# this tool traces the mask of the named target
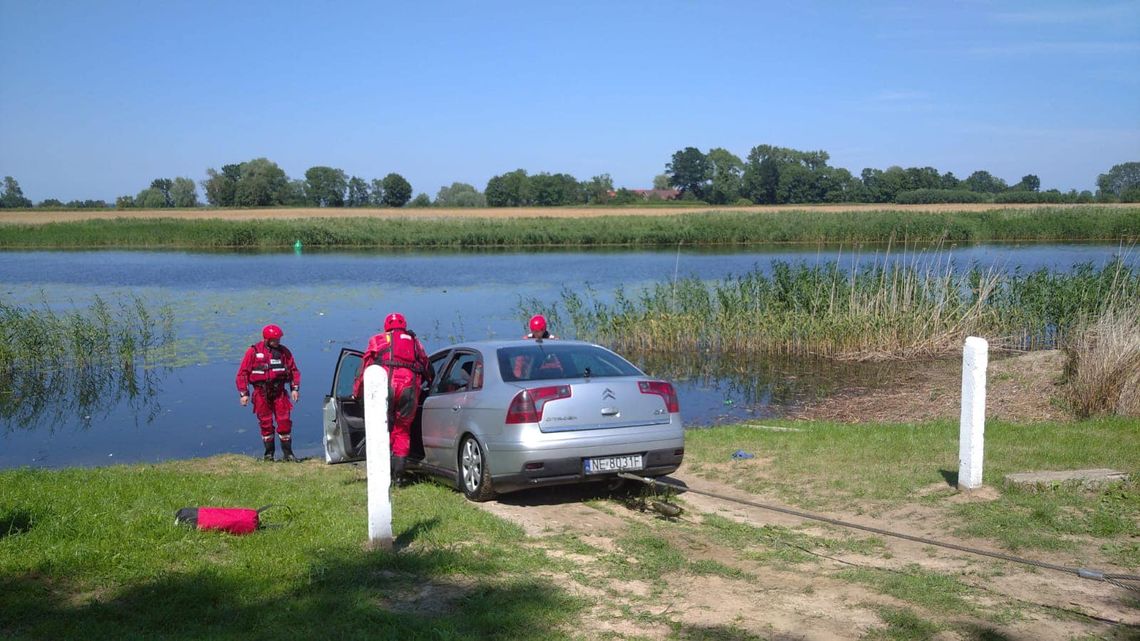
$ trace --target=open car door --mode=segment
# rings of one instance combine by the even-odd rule
[[[324,445],[326,462],[331,464],[362,460],[365,458],[365,427],[362,400],[352,398],[353,385],[362,361],[363,353],[358,350],[343,348],[340,353],[334,375],[330,394],[326,396],[323,408],[323,423]]]

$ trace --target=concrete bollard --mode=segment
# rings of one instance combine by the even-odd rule
[[[379,365],[371,365],[365,371],[363,377],[368,503],[368,548],[391,550],[393,546],[392,513],[390,494],[391,478],[388,415],[388,373]]]
[[[977,337],[967,337],[963,353],[962,396],[960,427],[960,437],[958,490],[978,489],[982,484],[984,452],[984,435],[986,384],[986,373],[988,362],[988,344],[985,339]]]

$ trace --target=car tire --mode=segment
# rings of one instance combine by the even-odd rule
[[[495,494],[485,451],[477,440],[472,436],[467,436],[462,440],[459,451],[457,463],[457,482],[467,499],[477,502],[483,502],[494,498]]]

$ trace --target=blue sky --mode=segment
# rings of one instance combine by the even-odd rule
[[[648,187],[676,150],[723,147],[743,157],[758,143],[830,152],[831,164],[858,173],[865,167],[932,166],[962,178],[982,168],[1014,184],[1028,172],[1040,176],[1042,188],[1095,189],[1095,177],[1117,163],[1140,160],[1140,2],[797,2],[655,1],[340,3],[0,0],[0,175],[13,175],[31,200],[105,198],[137,193],[155,177],[205,178],[206,168],[265,156],[296,178],[313,165],[330,165],[371,180],[395,170],[428,195],[457,180],[483,189],[489,177],[513,170],[567,172],[581,179],[608,172],[617,186]]]

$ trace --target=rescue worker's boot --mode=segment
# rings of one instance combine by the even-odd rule
[[[273,438],[268,440],[264,441],[265,453],[264,451],[263,461],[270,462],[274,461],[275,451],[275,444]]]
[[[299,460],[294,455],[291,446],[291,440],[281,440],[283,456],[281,461],[288,462],[296,462]]]
[[[393,455],[391,458],[391,468],[392,484],[397,487],[404,487],[409,483],[406,474],[406,457]]]

